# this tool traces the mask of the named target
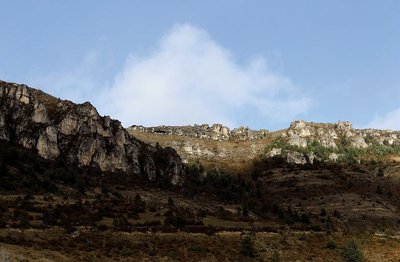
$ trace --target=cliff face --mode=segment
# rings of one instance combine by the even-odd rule
[[[27,148],[35,150],[43,158],[54,160],[59,160],[84,166],[96,167],[105,172],[119,172],[131,175],[143,175],[154,181],[158,176],[167,176],[173,184],[181,184],[183,177],[183,165],[179,156],[173,149],[156,148],[142,142],[131,136],[121,125],[119,121],[111,119],[107,116],[101,117],[91,103],[75,104],[69,101],[61,100],[26,86],[0,81],[0,139],[15,143]]]

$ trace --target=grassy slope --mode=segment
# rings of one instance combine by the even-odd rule
[[[374,261],[381,261],[390,254],[393,262],[399,257],[395,252],[400,244],[396,238],[398,230],[398,187],[391,182],[398,172],[397,163],[384,168],[384,177],[378,177],[376,172],[380,165],[354,165],[346,166],[328,165],[297,167],[276,162],[260,161],[254,167],[253,177],[244,174],[239,178],[209,171],[209,177],[202,178],[196,170],[188,169],[189,180],[184,188],[164,188],[144,182],[142,178],[130,178],[109,174],[102,175],[95,170],[84,169],[71,166],[67,168],[61,163],[50,162],[37,157],[30,151],[3,143],[0,148],[1,196],[0,256],[22,257],[32,260],[46,258],[55,261],[95,260],[99,261],[116,260],[141,261],[155,256],[164,261],[234,260],[245,259],[240,253],[240,234],[244,229],[257,231],[255,240],[258,256],[269,259],[275,250],[286,262],[295,257],[302,260],[327,261],[340,261],[340,247],[346,239],[356,237],[365,253]],[[173,216],[183,217],[187,220],[182,224],[172,225],[164,224],[171,210]],[[146,206],[143,210],[133,203],[137,193]],[[331,249],[324,247],[331,238],[339,248]],[[249,217],[238,213],[238,209],[249,208]],[[302,221],[301,214],[306,214],[310,222]],[[167,204],[170,196],[173,200],[174,206]],[[202,221],[202,225],[193,225],[195,221]],[[322,207],[326,212],[325,216],[320,215]],[[383,232],[384,235],[375,236],[375,232]],[[377,193],[378,184],[382,192]],[[335,210],[341,215],[335,216]]]

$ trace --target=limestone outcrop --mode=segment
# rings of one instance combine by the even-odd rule
[[[313,143],[316,142],[327,148],[337,148],[340,146],[348,146],[358,148],[366,148],[374,143],[392,145],[400,145],[400,132],[396,131],[369,129],[353,129],[351,122],[339,122],[335,124],[314,123],[302,121],[296,121],[291,123],[290,127],[282,133],[282,137],[287,138],[287,142],[292,145],[304,148]]]
[[[288,129],[277,131],[281,137],[286,138],[290,145],[301,147],[306,147],[312,143],[316,142],[327,148],[338,148],[339,144],[358,148],[365,148],[375,142],[379,144],[400,145],[400,131],[369,129],[354,129],[351,123],[347,121],[334,124],[328,123],[314,123],[301,120],[292,122]],[[132,126],[127,129],[130,133],[137,132],[169,136],[174,135],[201,139],[221,141],[255,141],[264,139],[269,137],[273,134],[265,129],[257,130],[252,130],[246,127],[241,127],[230,130],[229,128],[219,124],[215,124],[211,126],[204,124],[203,125],[185,126],[160,126],[154,127]]]
[[[201,125],[185,126],[168,126],[146,127],[134,125],[126,129],[131,132],[137,131],[156,134],[163,135],[173,135],[184,136],[194,138],[214,140],[221,141],[245,141],[258,140],[263,138],[267,136],[269,132],[263,129],[261,130],[252,130],[247,127],[241,127],[230,130],[229,128],[220,124],[214,124],[210,126],[206,124]]]
[[[167,176],[173,185],[182,184],[184,173],[182,161],[176,151],[170,148],[157,148],[138,140],[132,136],[124,129],[119,121],[100,116],[95,108],[88,102],[81,104],[76,104],[50,96],[41,91],[22,85],[0,81],[0,139],[8,141],[36,151],[43,158],[77,164],[83,166],[90,166],[98,168],[105,172],[118,172],[130,175],[142,175],[153,181],[162,176]]]

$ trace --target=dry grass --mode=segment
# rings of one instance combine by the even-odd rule
[[[400,241],[397,236],[367,234],[357,235],[344,235],[340,233],[329,235],[322,233],[292,231],[288,232],[274,233],[262,232],[255,235],[256,258],[245,258],[240,253],[240,232],[220,232],[211,236],[192,233],[139,233],[97,232],[81,229],[78,236],[74,237],[59,230],[22,230],[2,229],[0,233],[1,238],[8,236],[8,240],[24,240],[23,244],[0,243],[0,258],[10,258],[14,260],[39,261],[185,261],[269,261],[273,253],[278,253],[282,261],[342,261],[340,254],[341,247],[346,240],[352,238],[356,240],[364,254],[366,261],[398,261],[400,257]],[[338,248],[327,248],[328,241],[335,242]],[[61,240],[64,245],[53,245]]]
[[[161,146],[168,147],[174,147],[183,158],[189,163],[198,162],[208,168],[217,167],[219,170],[232,173],[240,173],[247,172],[252,166],[253,160],[263,153],[265,146],[267,145],[278,135],[279,131],[275,132],[263,139],[252,141],[220,141],[208,139],[202,139],[176,135],[168,135],[149,133],[133,130],[129,130],[130,134],[140,140],[154,145],[158,142]],[[195,153],[189,153],[185,148],[185,146],[196,148],[201,148],[203,152],[209,152],[209,156],[205,153],[201,156]]]

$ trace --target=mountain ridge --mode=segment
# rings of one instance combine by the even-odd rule
[[[90,166],[106,172],[121,172],[131,175],[145,175],[149,180],[154,180],[159,176],[165,176],[169,178],[172,184],[176,185],[182,183],[184,172],[180,158],[172,148],[159,149],[138,140],[127,132],[118,120],[114,120],[107,116],[100,116],[95,107],[88,102],[81,104],[75,104],[71,101],[58,99],[39,90],[22,85],[0,81],[0,139],[18,144],[26,148],[34,150],[42,157],[46,159],[63,161],[67,164],[73,163],[83,166]],[[157,162],[160,155],[163,160]]]
[[[207,166],[215,166],[222,170],[242,172],[252,167],[253,160],[262,157],[283,157],[290,163],[300,164],[313,163],[315,159],[331,161],[336,161],[346,156],[342,154],[344,148],[361,151],[366,151],[372,148],[381,147],[385,149],[396,148],[400,146],[400,131],[372,129],[354,129],[349,121],[340,121],[336,123],[317,123],[300,120],[292,122],[288,128],[276,131],[258,130],[252,130],[246,127],[237,128],[232,130],[220,124],[208,125],[180,126],[162,126],[154,127],[132,126],[126,129],[130,134],[142,140],[154,145],[168,146],[174,148],[181,156],[185,163],[195,163],[199,161]],[[319,151],[330,151],[330,155],[318,155],[315,149]],[[307,154],[297,151],[304,151],[309,148]],[[360,157],[356,161],[361,161]]]

